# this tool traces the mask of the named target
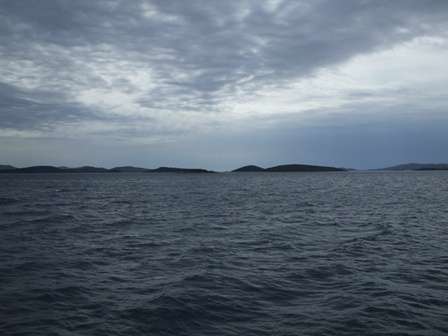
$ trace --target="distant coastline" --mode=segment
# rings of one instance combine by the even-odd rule
[[[74,168],[49,166],[34,166],[22,168],[18,168],[11,165],[0,165],[0,173],[67,173],[166,173],[189,174],[205,174],[218,173],[214,171],[198,168],[161,167],[154,169],[144,168],[140,167],[126,166],[117,167],[109,169],[100,167],[86,166]],[[287,164],[267,168],[263,168],[255,165],[249,165],[241,167],[231,171],[233,173],[256,173],[295,172],[341,172],[354,171],[355,169],[340,168],[325,166],[298,164]],[[427,164],[411,163],[376,169],[371,169],[367,171],[431,171],[448,170],[448,163],[443,163],[435,164],[431,163]]]
[[[156,169],[149,169],[129,166],[123,167],[117,167],[110,169],[99,167],[86,166],[74,168],[47,166],[34,166],[23,168],[18,168],[10,166],[5,169],[0,166],[0,173],[59,173],[63,174],[72,173],[168,173],[191,174],[216,173],[214,171],[210,171],[203,169],[178,168],[166,167],[160,167]]]
[[[296,164],[290,164],[286,165],[281,165],[268,168],[265,169],[258,166],[252,165],[242,167],[232,171],[233,172],[321,172],[342,171],[346,171],[348,169],[323,166],[310,165]]]
[[[412,171],[433,170],[448,170],[448,163],[437,163],[439,164],[431,163],[422,164],[420,163],[409,163],[407,164],[402,164],[394,166],[384,168],[376,169],[372,169],[370,170],[387,171]]]
[[[85,166],[76,168],[45,166],[34,166],[23,168],[17,168],[9,165],[0,166],[0,173],[166,173],[189,174],[206,174],[215,173],[217,172],[199,168],[160,167],[155,169],[150,169],[138,167],[127,166],[121,167],[117,167],[110,169],[99,167]],[[345,169],[332,167],[311,165],[295,164],[289,164],[287,165],[281,165],[264,169],[254,165],[245,166],[231,171],[233,172],[315,172],[348,171]]]

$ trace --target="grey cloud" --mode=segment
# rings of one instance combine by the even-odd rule
[[[286,59],[290,65],[299,65],[313,60],[312,64],[319,66],[319,53],[322,59],[342,56],[334,55],[334,46],[349,42],[354,53],[361,47],[384,43],[392,31],[399,27],[407,27],[414,32],[431,14],[431,20],[445,21],[440,13],[448,7],[444,1],[427,1],[423,6],[421,1],[363,1],[346,1],[342,2],[328,1],[306,2],[307,11],[302,11],[303,3],[296,1],[284,1],[276,13],[266,12],[258,1],[196,1],[155,1],[151,2],[137,1],[79,1],[73,2],[49,1],[29,1],[25,2],[2,1],[4,23],[2,29],[3,33],[18,34],[16,22],[21,22],[26,28],[21,28],[30,34],[30,38],[38,38],[46,42],[70,46],[74,43],[109,43],[150,54],[163,48],[176,58],[176,63],[179,67],[187,61],[194,66],[213,64],[216,60],[238,64],[242,66],[250,66],[242,63],[247,55],[254,56],[247,48],[259,47],[263,66],[271,64],[274,70],[286,60],[278,55],[301,56],[293,59]],[[146,19],[141,7],[146,3],[155,5],[158,12],[154,18]],[[174,16],[174,21],[157,22],[157,14]],[[244,6],[251,11],[241,22],[237,18]],[[255,37],[265,38],[267,44],[261,47],[252,42]],[[228,62],[224,57],[233,55]],[[278,13],[287,10],[283,15]],[[257,57],[249,57],[255,61]]]
[[[98,67],[107,62],[138,62],[142,68],[152,70],[157,87],[148,90],[138,102],[141,106],[155,108],[170,108],[182,101],[186,110],[215,111],[220,100],[244,85],[250,85],[252,91],[265,85],[282,85],[295,78],[309,76],[319,69],[343,62],[357,55],[374,51],[426,34],[445,32],[447,27],[445,14],[448,10],[448,1],[302,1],[284,0],[275,10],[267,10],[260,1],[251,0],[241,1],[200,0],[182,1],[86,1],[32,0],[26,1],[0,0],[1,58],[12,62],[27,61],[44,70],[46,76],[56,83],[35,92],[43,99],[33,108],[24,108],[33,105],[31,101],[13,94],[3,99],[2,112],[10,124],[30,125],[32,119],[37,125],[39,120],[64,120],[68,114],[82,118],[94,118],[88,108],[71,103],[68,108],[71,112],[61,112],[63,96],[58,103],[51,102],[58,79],[69,98],[71,89],[87,87],[117,88],[121,90],[135,90],[125,79],[116,78],[110,85],[93,73],[82,62]],[[145,17],[145,4],[153,7],[155,15]],[[21,106],[23,116],[11,111]],[[247,78],[250,84],[240,83]]]
[[[345,59],[360,52],[367,52],[375,48],[411,37],[422,32],[422,28],[414,23],[424,23],[427,18],[418,6],[416,12],[412,11],[413,3],[394,2],[394,6],[387,2],[312,2],[307,11],[302,13],[300,2],[285,2],[283,6],[289,5],[288,12],[280,17],[275,13],[269,13],[262,9],[258,2],[249,2],[252,11],[242,22],[226,21],[217,28],[218,16],[214,16],[215,20],[198,20],[197,10],[189,16],[189,26],[179,26],[186,29],[178,33],[182,39],[171,37],[177,43],[175,53],[201,68],[217,60],[224,61],[231,71],[233,64],[250,73],[262,67],[272,71],[274,76],[280,70],[287,70],[295,76],[305,73],[320,66]],[[186,7],[201,3],[192,1],[185,4],[181,11],[183,16],[190,14]],[[409,28],[409,33],[402,35],[394,33],[400,27]],[[434,7],[447,7],[440,2],[427,5]],[[238,13],[231,12],[227,14],[231,17]],[[228,62],[223,56],[232,56]],[[160,6],[161,9],[166,11],[166,7]],[[170,6],[171,13],[175,10]],[[252,52],[252,47],[257,52]],[[257,37],[261,42],[257,43]],[[424,22],[419,22],[419,18]],[[406,15],[401,14],[405,11]]]
[[[0,129],[32,130],[33,131],[47,131],[53,128],[54,125],[60,123],[71,123],[89,120],[100,120],[99,116],[94,114],[87,108],[79,104],[68,102],[64,96],[56,92],[50,92],[38,90],[26,90],[2,83],[0,83]]]

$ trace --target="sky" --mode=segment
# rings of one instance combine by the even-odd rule
[[[168,166],[225,171],[252,164],[264,167],[294,163],[364,169],[385,167],[409,162],[428,163],[448,162],[448,1],[444,0],[306,0],[75,0],[0,0],[0,163],[21,167],[44,165],[79,167],[86,165],[108,167],[129,165],[150,168]]]

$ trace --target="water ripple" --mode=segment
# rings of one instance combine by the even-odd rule
[[[107,174],[0,176],[0,329],[7,335],[372,335],[444,335],[448,329],[446,314],[448,307],[448,242],[448,212],[445,205],[448,192],[448,174],[436,172],[414,173],[246,174],[187,175],[157,174]]]

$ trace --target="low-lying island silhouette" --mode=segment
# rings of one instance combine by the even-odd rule
[[[195,168],[182,168],[162,167],[158,167],[160,168],[145,171],[145,172],[152,173],[169,173],[190,174],[197,174],[212,173],[216,173],[216,172],[203,169]]]
[[[115,167],[110,169],[101,167],[85,166],[75,168],[67,167],[58,167],[47,165],[34,166],[22,168],[15,167],[11,165],[0,165],[0,173],[166,173],[189,174],[209,174],[218,172],[199,168],[191,168],[169,167],[164,166],[154,169],[130,166],[123,166]],[[267,168],[263,168],[255,165],[248,165],[229,171],[232,173],[249,173],[268,172],[272,173],[279,172],[340,172],[353,171],[357,169],[338,168],[329,166],[310,165],[302,164],[286,164],[284,165],[279,165]],[[441,163],[435,164],[431,163],[425,164],[412,163],[377,169],[371,169],[368,171],[435,171],[448,170],[448,163]]]
[[[232,171],[233,172],[321,172],[342,171],[346,171],[346,169],[340,168],[331,167],[323,166],[310,165],[296,164],[289,164],[285,165],[281,165],[268,168],[265,169],[258,166],[252,165],[242,167]]]
[[[204,174],[215,173],[217,172],[199,168],[161,167],[154,169],[135,167],[129,166],[117,167],[110,169],[99,167],[85,166],[76,168],[45,166],[35,166],[23,168],[18,168],[7,165],[7,169],[0,169],[0,173],[166,173],[189,174]],[[268,168],[262,168],[258,166],[252,165],[245,166],[231,171],[232,172],[320,172],[343,171],[347,169],[314,165],[292,164],[288,164],[286,165],[281,165]]]

